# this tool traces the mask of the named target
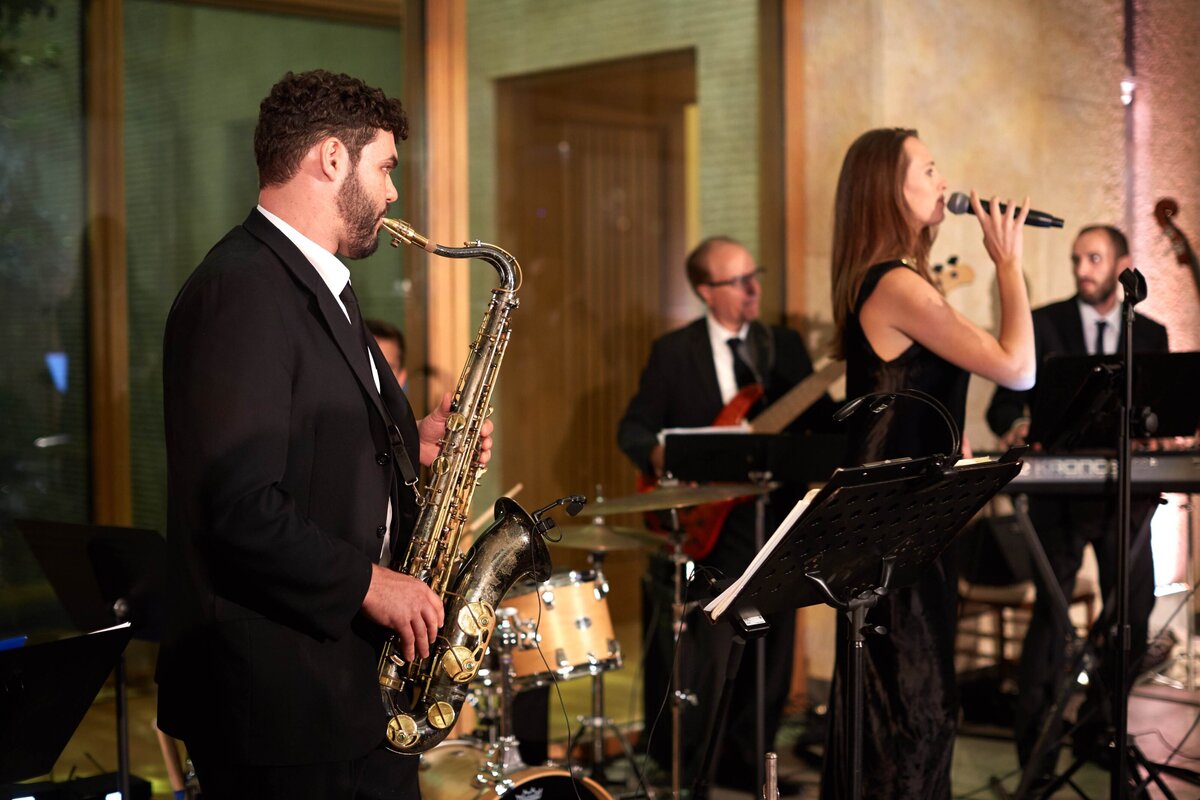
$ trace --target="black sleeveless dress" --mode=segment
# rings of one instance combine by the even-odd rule
[[[885,626],[887,634],[868,636],[865,644],[863,707],[863,779],[864,797],[933,800],[951,797],[950,775],[959,707],[954,668],[957,572],[949,551],[923,573],[917,584],[891,591],[867,616],[868,624]],[[899,260],[871,266],[863,283],[853,313],[847,317],[843,341],[847,364],[847,399],[874,392],[916,388],[942,401],[961,430],[964,418],[969,374],[915,342],[896,359],[885,362],[877,356],[862,331],[858,314],[884,274],[893,269],[909,267]],[[889,458],[916,457],[950,452],[950,434],[942,417],[925,403],[900,396],[881,414],[861,412],[850,418],[847,465],[855,465]],[[850,691],[845,681],[849,627],[844,616],[839,615],[837,651],[821,790],[823,800],[838,800],[848,796],[846,739],[850,723],[846,701]]]

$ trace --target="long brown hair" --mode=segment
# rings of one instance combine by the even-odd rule
[[[918,133],[914,129],[886,128],[865,132],[851,146],[845,156],[837,185],[832,253],[832,300],[835,328],[832,350],[835,357],[844,357],[843,338],[847,317],[853,311],[867,268],[887,259],[904,258],[923,276],[932,283],[928,263],[935,232],[927,225],[915,232],[909,218],[903,190],[909,160],[903,144]]]

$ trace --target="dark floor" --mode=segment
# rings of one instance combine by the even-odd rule
[[[1150,684],[1139,687],[1130,703],[1129,731],[1132,738],[1150,760],[1200,769],[1200,692]],[[997,779],[1009,792],[1019,783],[1014,748],[1004,728],[967,722],[956,746],[953,777],[955,798],[994,798],[1004,796],[991,787]],[[54,768],[53,779],[64,780],[71,774],[82,777],[116,769],[115,706],[111,690],[103,691]],[[155,697],[145,669],[138,669],[139,657],[144,665],[145,657],[134,650],[133,659],[135,679],[130,691],[130,749],[133,772],[151,782],[156,800],[168,800],[171,796],[161,751],[152,727]],[[803,797],[816,798],[819,791],[819,768],[794,752],[793,743],[805,734],[805,719],[789,719],[776,742],[781,775],[803,784]],[[611,715],[624,722],[626,707],[635,707],[628,669],[606,675]],[[1088,798],[1108,797],[1109,774],[1098,767],[1088,765],[1077,773],[1075,782]],[[585,711],[590,693],[587,680],[564,684],[563,699],[571,716]],[[1200,788],[1173,777],[1164,778],[1178,798],[1200,798]],[[751,795],[717,788],[711,793],[712,800],[743,800]],[[552,706],[551,715],[558,718],[557,733],[564,727],[562,708]],[[1065,798],[1081,796],[1069,788],[1054,795]],[[1148,797],[1164,797],[1157,788],[1151,788]],[[624,790],[614,785],[609,790],[615,798]],[[669,775],[659,775],[661,784],[669,784]],[[819,756],[819,747],[810,749],[811,756]],[[474,796],[464,787],[463,797]],[[619,763],[612,773],[621,772]],[[1066,766],[1066,755],[1059,765]]]

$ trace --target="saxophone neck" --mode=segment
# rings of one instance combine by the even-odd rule
[[[479,258],[491,264],[498,274],[501,292],[515,293],[519,289],[521,282],[521,270],[518,262],[510,253],[495,245],[478,241],[470,242],[461,248],[449,247],[432,242],[429,238],[419,233],[406,221],[384,217],[381,221],[381,229],[387,231],[391,238],[390,244],[395,248],[402,244],[409,244],[441,257],[465,259]]]

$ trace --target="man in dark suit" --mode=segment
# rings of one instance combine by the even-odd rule
[[[755,381],[765,389],[764,407],[812,373],[812,363],[801,337],[791,329],[759,323],[762,273],[745,247],[728,237],[713,237],[702,242],[688,257],[686,267],[689,283],[708,309],[705,316],[654,341],[638,390],[619,425],[618,444],[645,476],[655,478],[663,471],[663,448],[657,436],[664,428],[711,426],[723,408],[745,386]],[[731,628],[727,625],[712,626],[697,609],[687,617],[687,632],[682,641],[683,689],[696,694],[697,704],[684,707],[683,728],[684,781],[690,785],[698,769],[707,721],[719,698]],[[755,752],[755,666],[751,648],[741,667],[716,774],[719,785],[751,789],[762,753]],[[657,620],[646,667],[646,719],[654,720],[667,686],[673,648],[670,627],[671,568],[665,559],[652,563],[646,592],[667,600],[646,612]],[[774,615],[767,640],[765,737],[770,750],[786,700],[791,674],[794,614]],[[745,569],[755,554],[755,503],[741,503],[729,514],[710,553],[700,558],[698,564],[733,579]],[[826,395],[788,430],[827,429],[834,406]],[[796,486],[773,494],[765,534],[769,537],[775,524],[796,500]],[[651,755],[663,766],[670,764],[670,722],[654,736]]]
[[[260,185],[259,206],[213,248],[185,283],[168,316],[164,345],[164,402],[169,485],[169,626],[158,664],[160,728],[186,742],[207,798],[338,798],[417,797],[416,760],[381,750],[386,722],[377,681],[378,648],[387,632],[396,632],[406,658],[427,654],[442,620],[442,601],[420,581],[378,565],[403,550],[416,516],[414,465],[431,463],[445,427],[448,402],[418,423],[376,344],[364,329],[347,268],[334,255],[360,259],[375,250],[380,219],[397,194],[389,173],[397,164],[396,139],[406,137],[406,118],[399,102],[349,76],[318,71],[284,76],[262,103],[254,140]]]
[[[1084,227],[1075,240],[1071,257],[1077,289],[1076,296],[1032,311],[1039,372],[1050,354],[1099,355],[1116,353],[1120,343],[1121,309],[1117,290],[1119,274],[1131,264],[1127,239],[1115,226]],[[1065,596],[1071,598],[1085,545],[1091,544],[1097,557],[1101,587],[1106,602],[1105,611],[1110,611],[1109,598],[1115,582],[1117,521],[1116,494],[1102,499],[1061,498],[1038,495],[1030,498],[1029,515]],[[1027,764],[1046,713],[1055,700],[1054,693],[1064,665],[1065,632],[1056,625],[1047,593],[1039,590],[1023,647],[1018,675],[1019,693],[1014,728],[1020,762]],[[1133,497],[1130,534],[1136,543],[1129,564],[1130,676],[1136,676],[1147,645],[1149,617],[1154,603],[1154,580],[1149,536],[1138,537],[1149,524],[1157,497]],[[1024,443],[1029,431],[1029,409],[1034,408],[1038,385],[1023,393],[998,387],[986,414],[990,428],[1008,445]],[[1079,715],[1080,727],[1073,736],[1077,755],[1092,755],[1106,742],[1099,693],[1093,690]],[[1169,348],[1166,328],[1136,313],[1132,330],[1134,352],[1166,352]],[[1099,674],[1112,692],[1111,672],[1116,649],[1105,645]],[[1056,748],[1039,767],[1044,773],[1053,770],[1057,755]]]

